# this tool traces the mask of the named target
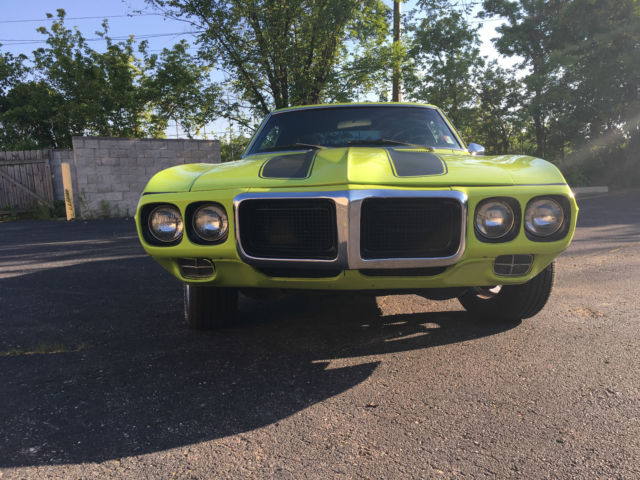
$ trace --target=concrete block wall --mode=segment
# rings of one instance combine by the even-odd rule
[[[220,143],[216,140],[160,139],[142,139],[99,137],[73,137],[73,164],[75,168],[75,177],[72,169],[77,214],[84,217],[133,215],[141,193],[149,179],[160,170],[176,165],[188,163],[220,163]]]

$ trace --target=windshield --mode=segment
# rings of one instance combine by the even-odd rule
[[[316,108],[286,111],[272,115],[259,133],[248,154],[309,147],[343,147],[353,145],[405,144],[419,146],[448,149],[462,149],[455,136],[439,112],[432,108],[393,106],[369,106],[351,107]]]

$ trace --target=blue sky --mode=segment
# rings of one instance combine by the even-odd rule
[[[160,50],[165,47],[170,47],[182,38],[191,39],[191,35],[179,35],[192,29],[186,23],[167,19],[156,13],[142,0],[106,0],[101,2],[82,0],[26,0],[22,1],[10,0],[0,0],[0,8],[2,12],[0,19],[0,41],[3,51],[28,54],[43,43],[28,44],[24,41],[41,40],[45,37],[36,31],[37,27],[50,25],[51,21],[46,19],[46,12],[54,14],[58,8],[63,8],[67,15],[66,25],[77,26],[86,38],[95,37],[94,32],[100,30],[103,18],[107,18],[110,28],[110,34],[114,37],[132,34],[137,36],[152,35],[163,35],[160,37],[150,38],[151,49]],[[104,41],[92,42],[92,46],[99,50]]]
[[[7,51],[16,54],[22,53],[29,56],[33,50],[43,45],[44,36],[35,31],[40,25],[48,26],[51,22],[45,18],[47,12],[54,14],[57,8],[64,8],[67,14],[66,25],[77,26],[86,38],[95,38],[94,32],[101,30],[102,19],[107,18],[109,24],[111,37],[125,37],[133,33],[137,38],[149,36],[150,51],[158,51],[171,46],[181,39],[193,42],[193,36],[187,33],[192,30],[190,26],[183,22],[167,19],[159,15],[142,0],[17,0],[0,0],[0,51]],[[488,20],[480,31],[480,37],[483,42],[482,53],[490,58],[497,58],[497,53],[490,42],[491,38],[496,36],[495,29],[501,22],[494,20]],[[207,128],[208,132],[219,136],[224,134],[229,125],[222,122],[216,122]],[[103,40],[91,41],[92,47],[99,51],[105,45]],[[402,6],[405,11],[411,8],[413,1],[409,0]],[[502,59],[501,63],[510,66],[513,62],[508,62]],[[175,129],[170,129],[167,133],[175,136]],[[390,5],[392,0],[384,0]]]

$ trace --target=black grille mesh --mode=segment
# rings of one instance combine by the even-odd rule
[[[417,258],[446,257],[454,255],[457,251],[460,243],[462,214],[460,203],[453,199],[439,198],[372,198],[363,201],[361,213],[361,256],[365,259],[396,258]]]
[[[262,258],[311,259],[334,259],[337,255],[337,239],[335,205],[330,199],[279,199],[267,200],[257,199],[243,201],[239,207],[240,237],[244,251],[250,256]]]

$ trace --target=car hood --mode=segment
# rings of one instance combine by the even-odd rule
[[[149,183],[145,192],[200,191],[233,188],[319,187],[335,185],[378,185],[396,187],[498,186],[533,184],[566,183],[558,169],[550,163],[530,156],[510,155],[477,157],[462,153],[430,152],[407,148],[350,147],[298,152],[282,152],[254,155],[246,159],[220,164],[193,164],[176,166],[159,173]]]

